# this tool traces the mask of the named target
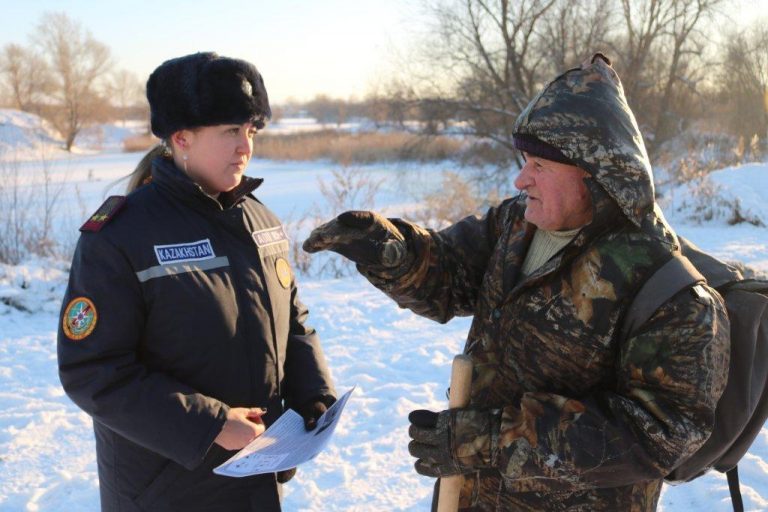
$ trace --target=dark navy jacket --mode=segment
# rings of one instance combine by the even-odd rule
[[[212,443],[224,424],[228,407],[268,407],[265,423],[271,424],[287,406],[294,408],[315,397],[334,393],[317,335],[304,323],[309,312],[298,299],[294,279],[287,264],[289,244],[279,220],[250,194],[262,181],[245,177],[238,189],[213,200],[166,158],[153,162],[153,181],[128,196],[124,208],[99,231],[82,233],[74,256],[59,329],[58,346],[60,380],[71,399],[94,418],[102,507],[106,511],[171,510],[279,510],[275,475],[239,479],[216,476],[210,471],[233,454]],[[90,300],[92,331],[78,341],[64,331],[68,305],[80,298]]]

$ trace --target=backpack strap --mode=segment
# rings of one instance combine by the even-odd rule
[[[736,466],[726,472],[728,485],[734,511],[735,512],[744,512],[744,509],[742,497],[740,490],[738,471],[738,467]]]
[[[688,240],[681,236],[678,236],[682,254],[694,264],[695,268],[702,272],[706,277],[708,285],[715,289],[720,290],[729,283],[744,280],[743,275],[734,267],[722,261],[703,251]]]
[[[621,339],[625,340],[634,335],[641,326],[650,319],[661,306],[679,292],[697,283],[707,282],[704,277],[682,253],[676,252],[671,258],[651,275],[642,286],[628,309],[621,328]]]

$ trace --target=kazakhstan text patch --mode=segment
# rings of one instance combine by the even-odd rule
[[[285,241],[287,242],[288,238],[282,226],[278,226],[251,233],[253,238],[258,247],[263,247],[278,243]]]
[[[154,246],[154,250],[157,257],[158,262],[162,265],[192,261],[197,261],[215,258],[213,249],[209,239],[199,241],[179,244],[159,245]]]

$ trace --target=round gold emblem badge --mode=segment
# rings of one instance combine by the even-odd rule
[[[292,275],[289,263],[287,262],[286,258],[278,257],[275,263],[275,267],[278,279],[282,287],[288,289],[291,283]]]

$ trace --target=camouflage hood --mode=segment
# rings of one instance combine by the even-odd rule
[[[616,203],[625,216],[635,225],[658,238],[676,245],[676,238],[655,202],[652,170],[640,130],[626,100],[620,80],[607,58],[600,54],[596,54],[580,67],[568,70],[549,83],[529,104],[517,119],[514,129],[515,135],[530,135],[558,149],[562,154],[591,174],[597,182]]]

